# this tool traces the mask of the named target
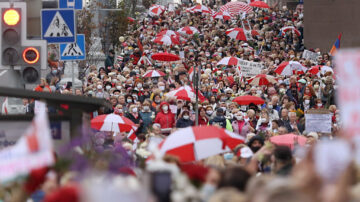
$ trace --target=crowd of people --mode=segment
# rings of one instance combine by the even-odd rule
[[[335,100],[335,94],[337,86],[333,71],[320,72],[316,74],[307,71],[286,76],[274,72],[281,63],[295,61],[309,69],[317,65],[333,67],[332,57],[318,48],[305,47],[303,35],[304,24],[302,6],[293,9],[275,6],[268,9],[257,8],[245,15],[238,15],[227,21],[213,18],[211,14],[196,12],[189,12],[185,9],[195,5],[190,0],[171,11],[167,10],[158,16],[149,15],[130,24],[127,32],[118,48],[109,52],[103,67],[91,66],[85,77],[83,89],[76,89],[76,94],[108,100],[112,105],[112,109],[105,109],[92,114],[94,116],[112,113],[126,117],[136,124],[136,141],[127,139],[127,134],[118,134],[97,132],[93,139],[93,145],[98,152],[115,149],[120,144],[136,165],[129,166],[132,170],[120,171],[130,176],[110,179],[105,176],[90,175],[80,183],[88,201],[96,201],[97,194],[106,193],[113,197],[127,197],[129,201],[208,201],[212,202],[239,201],[269,202],[294,201],[360,201],[355,164],[349,163],[342,166],[321,162],[327,165],[333,165],[336,169],[329,171],[336,179],[331,181],[318,171],[316,144],[335,139],[340,136],[341,121]],[[179,129],[198,125],[203,126],[214,125],[234,133],[244,138],[244,143],[237,146],[233,151],[209,157],[200,161],[184,164],[175,156],[158,156],[156,147],[170,134]],[[249,84],[249,77],[244,76],[236,66],[216,65],[222,58],[231,56],[262,64],[261,74],[273,76],[277,82],[264,85]],[[331,133],[322,133],[306,130],[305,123],[305,114],[311,110],[321,110],[331,114]],[[186,26],[192,26],[198,29],[200,33],[193,35],[181,35],[181,44],[169,46],[157,44],[152,41],[160,31],[167,30],[176,30]],[[194,67],[199,69],[199,91],[203,99],[197,103],[167,96],[169,92],[186,85],[194,87],[195,79],[189,70]],[[271,144],[269,138],[286,134],[292,134],[306,139],[306,143],[301,146],[295,142],[291,147]],[[53,67],[51,72],[35,90],[40,91],[57,91],[60,87],[55,85],[60,78],[59,69]],[[252,36],[252,40],[246,41],[231,39],[226,34],[226,30],[238,27],[257,31],[260,35]],[[42,188],[42,193],[59,194],[51,191],[66,184],[74,185],[75,176],[62,175],[62,184],[55,182],[53,177],[49,177]],[[143,170],[149,171],[154,182],[150,187],[156,198],[147,198],[142,181]],[[150,59],[152,55],[160,52],[166,52],[181,56],[181,60],[170,62],[163,62]],[[232,100],[243,95],[255,96],[264,100],[264,104],[257,104],[240,105]],[[208,1],[204,4],[216,12],[226,2],[218,1]],[[154,77],[142,77],[149,70],[158,70],[164,72],[166,76]],[[302,53],[306,50],[319,54],[315,61],[305,58]],[[290,31],[284,33],[280,29],[287,26],[294,26],[301,34]],[[102,160],[96,159],[95,168],[103,168],[106,163]],[[63,93],[70,93],[71,86],[67,86]],[[111,186],[123,190],[117,193]]]

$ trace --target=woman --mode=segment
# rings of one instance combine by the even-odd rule
[[[272,123],[270,121],[268,112],[266,110],[262,110],[261,115],[261,116],[258,121],[256,126],[256,130],[258,133],[262,133],[265,132],[265,133],[270,130],[272,129]]]
[[[236,133],[245,138],[246,138],[246,135],[250,132],[254,132],[254,129],[250,126],[249,122],[244,120],[244,116],[242,112],[240,111],[238,111],[235,115],[235,119],[232,123],[232,128],[233,126],[234,133]]]
[[[137,129],[136,134],[140,134],[142,130],[142,122],[143,122],[138,112],[138,109],[136,105],[132,104],[129,108],[129,113],[128,111],[125,115],[125,117],[131,120],[138,128],[138,131]]]
[[[152,107],[156,109],[157,107],[158,106],[159,106],[161,102],[161,98],[160,94],[155,94],[153,100]]]
[[[155,113],[151,110],[151,105],[149,100],[145,100],[142,105],[142,109],[139,114],[140,114],[141,119],[143,122],[142,126],[142,130],[141,132],[146,134],[148,130],[152,123],[153,118],[155,117]]]
[[[185,128],[191,126],[195,125],[194,124],[194,122],[190,120],[190,116],[189,111],[185,111],[181,114],[181,118],[178,119],[176,123],[176,128]]]
[[[206,109],[203,107],[202,106],[199,110],[199,119],[198,124],[201,125],[208,125],[209,120],[207,116],[206,115]]]

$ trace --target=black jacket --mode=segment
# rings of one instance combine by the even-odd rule
[[[224,116],[215,116],[214,118],[209,121],[209,125],[219,125],[223,128],[226,128],[226,120]]]
[[[195,125],[194,124],[193,121],[192,121],[189,119],[186,120],[186,119],[181,118],[177,120],[176,125],[177,128],[185,128],[191,126]]]

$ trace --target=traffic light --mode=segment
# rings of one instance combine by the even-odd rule
[[[0,42],[1,52],[0,57],[1,65],[0,69],[13,69],[20,72],[20,80],[24,84],[35,84],[40,82],[41,74],[41,70],[47,69],[47,44],[45,40],[31,40],[27,39],[27,22],[26,15],[27,17],[26,2],[0,2],[1,14],[1,38]]]

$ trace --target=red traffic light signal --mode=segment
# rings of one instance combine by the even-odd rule
[[[30,47],[26,48],[23,52],[23,60],[28,64],[34,64],[38,62],[40,58],[40,56],[39,52],[36,48],[32,47]]]
[[[20,15],[18,11],[14,9],[9,9],[5,11],[3,17],[4,23],[9,26],[13,26],[18,24],[20,20]]]

